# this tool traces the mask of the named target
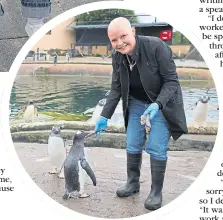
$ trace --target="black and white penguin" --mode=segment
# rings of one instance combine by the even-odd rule
[[[85,193],[84,186],[85,186],[85,182],[86,172],[92,181],[94,186],[96,186],[96,177],[87,160],[85,147],[84,144],[84,138],[90,134],[87,132],[77,131],[79,132],[76,132],[73,138],[73,144],[68,154],[64,164],[65,189],[65,192],[63,196],[63,199],[68,199],[71,197],[75,197],[75,192],[78,192],[79,196],[79,198],[84,198],[89,197],[89,194]]]
[[[51,174],[58,174],[59,178],[64,178],[64,174],[63,165],[66,158],[66,150],[65,143],[61,135],[61,130],[62,126],[56,125],[55,124],[52,128],[51,133],[49,136],[48,141],[48,152],[50,160],[52,167],[52,171],[48,172]]]
[[[38,116],[38,112],[36,106],[34,104],[33,100],[29,100],[29,101],[25,109],[23,117],[26,123],[27,122],[31,122],[29,121],[33,122],[33,121],[36,115],[37,116]]]
[[[208,113],[209,103],[210,97],[207,95],[203,95],[205,96],[201,96],[197,103],[196,103],[194,119],[194,126],[197,127],[204,127],[205,125],[206,119],[207,121]]]

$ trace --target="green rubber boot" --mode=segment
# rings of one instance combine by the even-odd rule
[[[116,193],[118,197],[127,197],[135,193],[139,192],[140,188],[140,181],[139,183],[141,165],[142,161],[142,154],[131,154],[127,153],[127,183],[122,187],[117,190]]]
[[[151,173],[152,181],[151,190],[149,195],[146,200],[144,205],[146,209],[151,210],[155,210],[160,208],[162,203],[162,191],[165,173],[166,168],[167,160],[158,160],[150,159],[151,167]]]

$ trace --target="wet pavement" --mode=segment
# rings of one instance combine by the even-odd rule
[[[47,172],[51,170],[51,167],[47,151],[47,144],[21,143],[14,143],[17,152],[21,162],[26,170],[37,185],[39,187],[50,197],[66,207],[80,213],[91,216],[107,218],[120,218],[137,216],[150,212],[144,208],[144,202],[148,195],[151,182],[149,156],[148,154],[144,153],[143,158],[141,178],[141,189],[139,193],[127,198],[118,198],[115,193],[117,188],[125,184],[126,177],[126,152],[122,149],[100,148],[87,148],[90,165],[94,171],[97,179],[97,186],[93,186],[90,178],[87,178],[86,187],[86,192],[90,194],[90,197],[82,199],[70,199],[65,202],[62,198],[64,190],[64,180],[57,177],[57,175],[52,175]],[[201,151],[185,151],[183,152],[177,151],[168,152],[169,157],[166,174],[163,192],[163,205],[167,204],[183,193],[193,182],[202,170],[206,163],[209,157],[211,152]]]

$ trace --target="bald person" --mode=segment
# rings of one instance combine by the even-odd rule
[[[140,172],[142,160],[142,155],[143,147],[150,156],[151,178],[151,190],[144,204],[145,208],[151,210],[155,210],[161,207],[162,201],[162,192],[167,161],[167,147],[171,136],[175,141],[183,134],[188,133],[185,115],[181,88],[179,82],[175,64],[172,57],[172,52],[169,46],[160,39],[156,37],[136,35],[135,30],[127,19],[122,17],[118,17],[111,21],[108,27],[107,33],[112,46],[116,51],[112,57],[112,61],[113,71],[112,76],[111,91],[100,117],[95,126],[95,134],[99,134],[107,129],[107,122],[113,114],[121,97],[123,104],[123,114],[125,122],[126,134],[127,168],[127,183],[116,191],[117,197],[127,197],[140,191]],[[146,143],[147,136],[144,125],[139,122],[142,115],[149,115],[151,126],[151,130],[148,136],[148,140]]]

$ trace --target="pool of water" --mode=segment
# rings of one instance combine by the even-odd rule
[[[44,111],[66,113],[78,113],[83,112],[90,108],[94,107],[110,88],[110,77],[92,76],[61,76],[55,75],[43,76],[21,75],[17,75],[12,89],[10,102],[11,106],[11,117],[15,116],[21,108],[23,108],[27,103],[29,99],[33,99],[38,108],[39,112]],[[181,81],[184,102],[186,113],[187,121],[191,121],[194,112],[188,108],[193,105],[194,105],[201,95],[209,94],[210,98],[210,104],[208,122],[218,122],[218,111],[215,109],[218,104],[216,89],[213,81]]]

